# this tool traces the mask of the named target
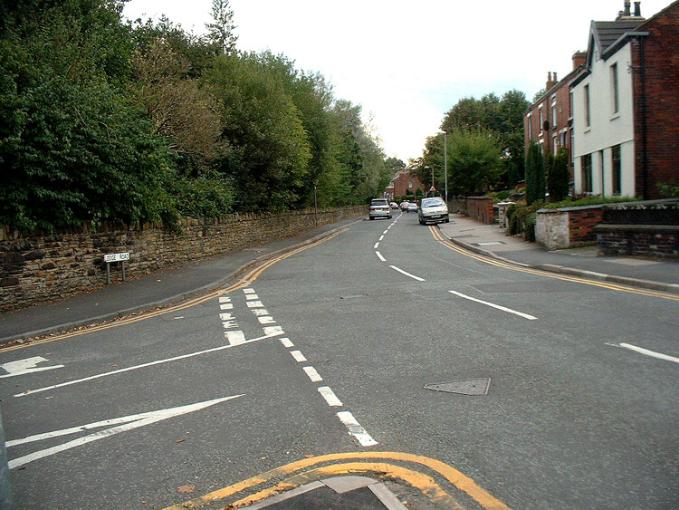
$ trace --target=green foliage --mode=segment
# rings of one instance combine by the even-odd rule
[[[526,168],[526,200],[529,205],[537,201],[544,201],[545,195],[545,181],[544,158],[539,146],[535,143],[531,143],[527,152],[525,170]]]
[[[618,203],[639,201],[641,198],[626,196],[615,196],[609,197],[592,196],[574,200],[569,199],[558,202],[549,203],[544,205],[545,208],[554,209],[568,207],[575,207],[595,205],[600,205],[614,203]]]
[[[508,221],[508,233],[511,235],[522,235],[526,241],[535,241],[535,225],[537,216],[536,211],[544,206],[543,202],[535,202],[534,204],[528,205],[523,205],[513,204],[508,207],[506,212]]]
[[[656,184],[660,195],[663,198],[679,198],[679,184],[666,183],[661,182]]]
[[[568,161],[568,151],[562,147],[555,156],[550,155],[547,162],[548,167],[547,174],[547,183],[550,201],[555,202],[563,200],[568,196],[569,186]]]

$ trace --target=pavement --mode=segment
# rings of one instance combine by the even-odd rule
[[[548,251],[539,244],[525,241],[521,238],[507,235],[505,230],[496,224],[486,225],[462,215],[453,214],[448,224],[440,224],[439,228],[444,236],[460,246],[481,254],[502,260],[552,272],[572,275],[679,294],[679,261],[667,259],[630,256],[599,256],[596,245],[576,248]]]

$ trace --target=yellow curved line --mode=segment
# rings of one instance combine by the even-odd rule
[[[658,298],[673,301],[679,301],[679,296],[663,292],[636,288],[614,283],[597,281],[581,277],[555,274],[548,271],[537,269],[524,267],[477,254],[469,250],[453,244],[441,234],[439,230],[431,226],[430,230],[435,240],[439,241],[447,248],[460,254],[493,266],[543,277],[604,288],[611,290]]]
[[[25,348],[84,335],[130,324],[193,307],[220,296],[228,294],[234,291],[251,285],[266,270],[275,264],[290,257],[310,248],[317,246],[336,237],[348,229],[343,229],[328,236],[285,253],[267,261],[257,267],[252,269],[235,283],[224,289],[213,290],[202,296],[190,299],[179,304],[119,319],[99,325],[86,326],[82,329],[39,339],[23,344],[0,347],[0,351],[6,352]]]
[[[481,487],[472,479],[468,477],[455,468],[435,459],[423,456],[398,452],[349,452],[345,453],[330,454],[302,459],[266,472],[230,486],[216,490],[193,500],[166,508],[165,510],[177,510],[199,508],[207,504],[227,498],[242,491],[250,489],[274,479],[289,476],[297,472],[318,464],[356,459],[361,460],[371,459],[388,460],[421,465],[442,476],[450,483],[468,495],[486,510],[509,510],[509,507]]]

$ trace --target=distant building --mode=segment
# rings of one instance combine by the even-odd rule
[[[573,101],[573,151],[575,190],[576,194],[635,195],[655,199],[658,195],[657,184],[663,182],[679,183],[679,123],[676,115],[679,110],[679,0],[677,0],[648,20],[641,17],[640,2],[635,2],[634,14],[630,12],[630,2],[625,0],[625,8],[614,21],[595,21],[591,22],[586,64],[570,84]]]
[[[396,197],[402,197],[408,195],[409,193],[414,195],[418,189],[424,192],[424,186],[416,175],[412,174],[407,170],[402,170],[395,175],[385,192],[390,200],[392,200]]]

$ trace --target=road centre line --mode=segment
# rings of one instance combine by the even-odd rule
[[[323,380],[319,373],[317,372],[315,368],[310,366],[307,366],[302,368],[312,382],[319,382]]]
[[[383,235],[379,237],[378,241],[380,242],[384,239],[384,235]]]
[[[529,320],[538,320],[538,318],[531,315],[520,312],[506,307],[485,301],[460,293],[455,291],[449,290],[449,293],[456,295],[465,299],[480,303],[494,308],[509,313],[522,317]]]
[[[386,231],[383,231],[383,235],[386,235],[388,232],[388,230],[384,230]]]
[[[659,359],[676,363],[679,363],[679,358],[647,349],[630,344],[626,343],[621,343],[617,344],[607,344],[607,345],[619,347],[630,350],[636,352],[640,354]]]
[[[393,265],[390,265],[389,267],[402,274],[409,277],[414,279],[420,282],[422,282],[426,281],[425,279],[409,273]]]
[[[290,351],[290,353],[295,360],[299,363],[307,361],[306,357],[298,350],[294,350],[296,351]]]
[[[375,251],[377,249],[378,249],[380,243],[378,242],[376,242],[374,246]]]
[[[37,393],[98,379],[118,374],[158,365],[220,351],[235,347],[239,345],[244,345],[279,336],[284,333],[281,331],[274,334],[266,335],[246,341],[242,344],[234,345],[229,344],[216,347],[169,358],[154,361],[125,368],[102,373],[91,376],[37,389],[29,390],[13,395],[16,398],[18,398]]]
[[[338,399],[330,387],[326,386],[318,387],[318,391],[321,395],[326,401],[329,406],[334,407],[339,407],[343,406],[342,402]]]
[[[340,420],[347,428],[350,434],[358,441],[360,445],[365,447],[377,445],[379,443],[374,440],[353,416],[350,412],[346,411],[337,412],[337,415]]]
[[[386,262],[386,260],[379,251],[375,251],[375,253],[381,262]]]
[[[280,341],[285,348],[289,348],[294,347],[294,346],[293,342],[288,339],[290,338],[281,338]]]

